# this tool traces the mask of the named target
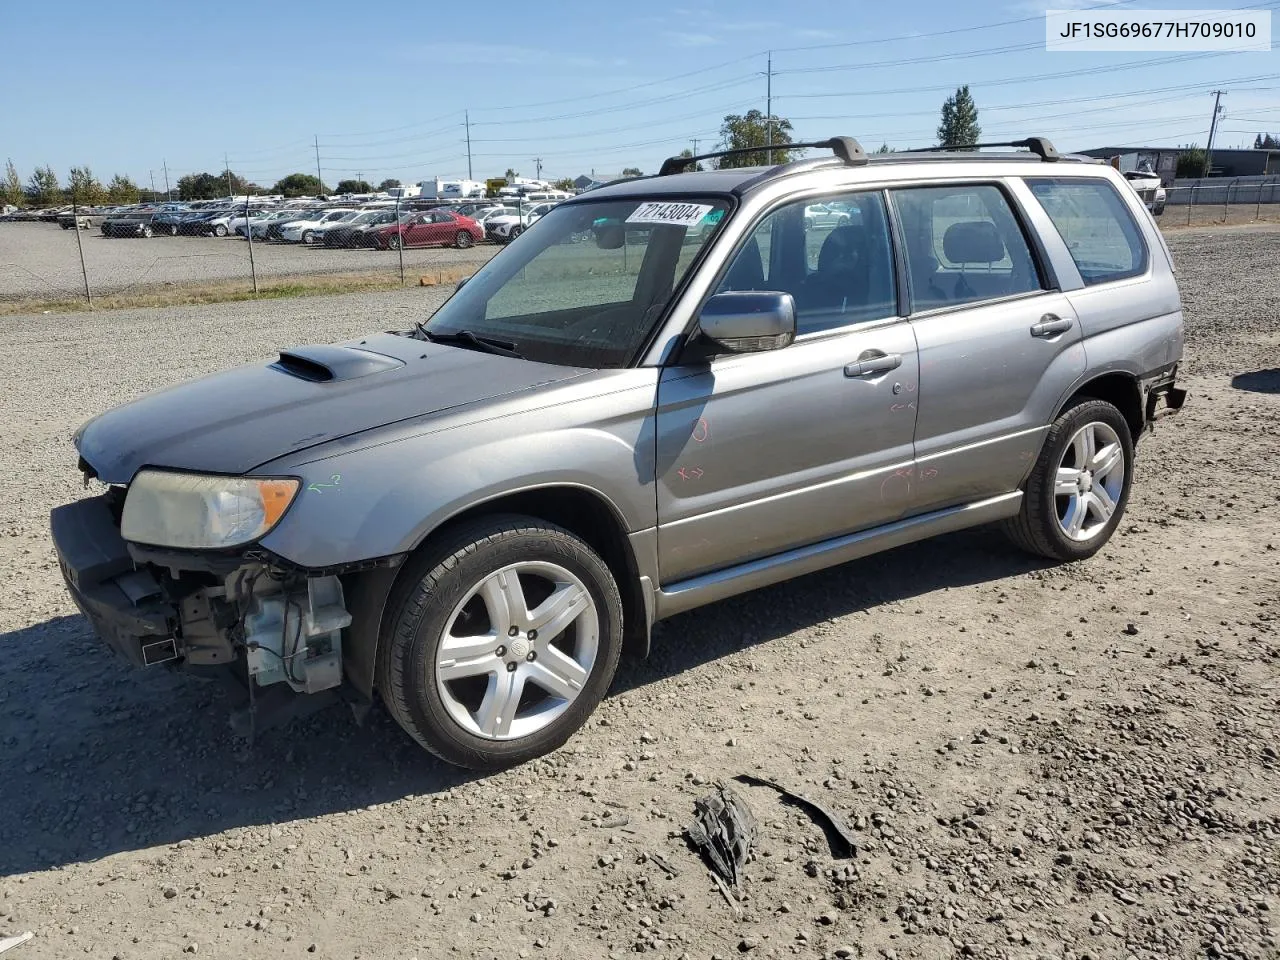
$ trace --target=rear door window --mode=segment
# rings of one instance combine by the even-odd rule
[[[1025,181],[1054,224],[1069,250],[1085,284],[1089,286],[1136,276],[1146,272],[1148,258],[1147,247],[1132,213],[1112,184],[1104,179],[1062,179],[1036,178]]]
[[[908,188],[891,191],[903,233],[911,292],[912,312],[922,311],[1037,292],[1044,286],[1023,230],[1002,191],[994,185],[976,184],[939,187]]]

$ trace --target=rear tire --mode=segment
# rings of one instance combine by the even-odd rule
[[[142,236],[145,238],[151,238],[153,235],[153,228],[149,225],[147,225],[142,228]]]
[[[1090,398],[1082,398],[1064,411],[1052,424],[1035,465],[1024,486],[1022,506],[1018,515],[1005,521],[1002,528],[1014,544],[1031,553],[1064,562],[1086,559],[1105,546],[1123,518],[1132,486],[1134,447],[1127,420],[1113,404]],[[1108,461],[1117,451],[1122,459],[1117,464]]]
[[[228,232],[228,227],[224,224],[216,224],[213,229],[214,236],[221,238],[226,236]]]
[[[311,245],[314,241],[314,234],[308,230],[302,232],[300,239],[304,245]]]
[[[522,763],[557,749],[582,726],[610,686],[621,653],[623,618],[620,594],[609,568],[581,539],[564,529],[529,516],[497,514],[460,525],[423,549],[404,571],[388,602],[378,647],[377,688],[393,717],[422,746],[445,761],[474,769],[497,769]],[[548,618],[542,638],[535,635],[538,616]],[[564,600],[553,614],[553,596]]]
[[[170,236],[177,236],[179,232],[178,227],[175,223],[169,227],[169,232],[168,230]]]
[[[399,250],[402,246],[402,238],[398,235],[393,235],[388,237],[386,243],[386,249],[391,250]]]
[[[474,239],[469,231],[463,230],[457,233],[455,240],[455,246],[459,249],[466,249],[473,245]]]

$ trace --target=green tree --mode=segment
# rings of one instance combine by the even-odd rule
[[[1274,136],[1269,133],[1256,134],[1254,145],[1254,149],[1280,149],[1280,136]]]
[[[17,206],[23,202],[24,196],[21,180],[16,168],[10,158],[7,162],[4,178],[0,183],[0,205],[12,205]]]
[[[886,142],[882,142],[881,146],[874,152],[877,154],[888,154],[893,152],[897,152],[895,148],[891,148]]]
[[[509,184],[513,180],[519,176],[518,172],[513,169],[509,167],[506,171],[504,175]]]
[[[72,167],[69,175],[68,198],[80,206],[95,206],[102,203],[105,198],[105,190],[100,182],[92,173],[90,167]]]
[[[1206,158],[1205,150],[1193,144],[1181,148],[1176,165],[1175,176],[1181,178],[1198,178],[1204,176],[1204,170]]]
[[[962,146],[971,146],[978,143],[981,133],[981,128],[978,122],[978,110],[969,91],[968,84],[958,88],[955,94],[944,102],[941,112],[941,121],[937,131],[939,145],[947,147]]]
[[[564,191],[573,191],[575,188],[572,178],[565,177],[554,181],[552,185],[556,189]]]
[[[138,186],[128,177],[117,173],[107,186],[107,198],[109,202],[116,204],[126,204],[137,203],[140,198],[140,192]]]
[[[364,194],[373,192],[374,187],[366,181],[354,179],[346,179],[338,182],[335,188],[335,193],[340,194]]]
[[[385,192],[391,189],[401,187],[402,185],[401,180],[394,178],[386,178],[377,187],[378,192]]]
[[[261,188],[229,170],[225,170],[218,174],[206,172],[185,175],[178,180],[179,199],[186,201],[218,199],[233,196],[260,193]]]
[[[625,167],[621,172],[621,176],[625,178],[631,178],[643,176],[641,169],[637,167]]]
[[[680,152],[679,156],[690,160],[694,155],[691,149],[685,148]],[[697,171],[702,171],[706,168],[700,162],[694,165],[694,169]]]
[[[718,159],[716,166],[723,169],[763,165],[767,163],[785,163],[792,159],[795,152],[785,147],[792,142],[792,126],[789,120],[775,116],[767,119],[762,111],[752,109],[743,115],[725,115],[720,131],[721,139],[720,148],[725,150],[749,149],[753,152]],[[771,162],[770,151],[764,148],[771,143]]]
[[[304,196],[313,196],[330,193],[328,189],[316,176],[303,173],[293,173],[281,179],[270,189],[273,194],[282,194],[287,198],[292,198]]]
[[[60,204],[63,199],[57,175],[49,165],[37,168],[30,178],[26,190],[27,197],[31,205],[37,207],[50,207]]]

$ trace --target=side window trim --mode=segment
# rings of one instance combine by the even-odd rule
[[[1046,249],[1031,224],[1027,212],[1005,178],[967,178],[954,180],[924,180],[900,183],[885,188],[886,200],[889,204],[890,220],[895,236],[895,247],[901,249],[902,253],[897,268],[904,281],[906,301],[900,308],[908,318],[939,315],[958,310],[1040,296],[1046,293],[1059,292],[1060,286]],[[996,189],[1007,205],[1027,247],[1040,288],[995,298],[989,298],[931,307],[920,310],[914,309],[914,291],[905,253],[907,245],[905,233],[897,203],[897,194],[913,189],[988,186]]]

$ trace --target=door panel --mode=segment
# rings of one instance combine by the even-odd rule
[[[657,458],[660,577],[664,584],[896,519],[908,510],[907,485],[912,465],[918,365],[914,333],[907,322],[867,329],[855,327],[831,336],[807,339],[780,350],[757,354],[719,357],[701,366],[665,369],[659,387]],[[902,357],[899,365],[880,372],[872,361],[879,354]],[[856,366],[861,360],[868,369],[861,376]]]
[[[1056,291],[1005,302],[972,306],[912,321],[919,347],[920,381],[915,440],[918,464],[913,492],[916,508],[922,511],[1011,491],[1019,485],[1038,454],[1047,427],[1063,395],[1084,371],[1085,357],[1078,318],[1066,296]]]

